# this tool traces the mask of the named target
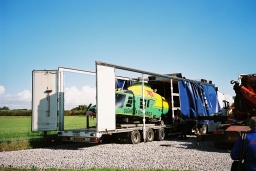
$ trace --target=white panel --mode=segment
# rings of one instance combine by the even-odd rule
[[[100,65],[96,65],[97,92],[97,131],[100,131],[113,130],[116,128],[115,111],[115,75],[114,68]]]
[[[32,127],[32,131],[46,131],[57,130],[57,111],[58,107],[57,98],[57,71],[53,70],[49,71],[43,70],[45,71],[33,71],[32,74]]]

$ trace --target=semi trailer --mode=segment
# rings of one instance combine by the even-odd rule
[[[58,131],[58,136],[62,137],[62,141],[99,143],[107,137],[111,137],[117,141],[127,141],[136,144],[142,141],[149,142],[156,140],[164,140],[166,135],[170,135],[178,133],[174,125],[174,114],[177,113],[187,122],[187,133],[192,134],[195,126],[200,127],[209,123],[209,120],[203,120],[197,121],[199,116],[209,117],[218,114],[223,114],[222,96],[218,96],[218,88],[212,82],[204,79],[196,80],[192,80],[184,78],[181,73],[169,74],[160,74],[103,62],[97,61],[95,63],[96,68],[94,72],[82,70],[60,67],[55,70],[32,70],[32,131]],[[65,105],[64,76],[66,72],[70,72],[88,75],[95,77],[96,91],[96,104],[89,106],[85,116],[86,124],[77,129],[64,129],[64,115]],[[117,76],[116,71],[119,70],[131,73],[136,73],[139,77]],[[93,126],[89,123],[91,114],[95,116],[96,122]]]

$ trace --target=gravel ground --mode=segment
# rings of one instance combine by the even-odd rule
[[[216,148],[212,142],[207,141],[201,142],[201,144],[197,146],[196,137],[191,136],[186,140],[181,140],[173,139],[136,144],[117,144],[113,143],[105,144],[98,144],[96,145],[80,143],[58,146],[56,147],[24,150],[5,152],[0,152],[0,166],[6,168],[32,168],[45,169],[49,168],[68,169],[85,169],[94,167],[99,168],[112,168],[135,169],[174,169],[185,170],[208,171],[229,171],[232,161],[230,157],[230,153],[228,150]]]

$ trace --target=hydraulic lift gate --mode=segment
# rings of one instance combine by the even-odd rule
[[[52,131],[57,130],[57,120],[58,104],[57,99],[58,95],[57,90],[57,70],[34,70],[32,73],[32,131]]]

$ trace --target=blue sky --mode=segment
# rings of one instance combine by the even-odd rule
[[[102,61],[162,74],[181,72],[186,78],[193,79],[203,78],[208,80],[212,80],[215,85],[219,87],[219,91],[228,95],[234,95],[233,87],[230,83],[231,80],[237,80],[239,74],[255,73],[256,53],[256,0],[250,0],[76,0],[72,1],[68,0],[0,0],[0,107],[7,105],[14,109],[16,104],[30,108],[32,85],[32,70],[49,69],[57,69],[59,66],[95,71],[95,61]]]

